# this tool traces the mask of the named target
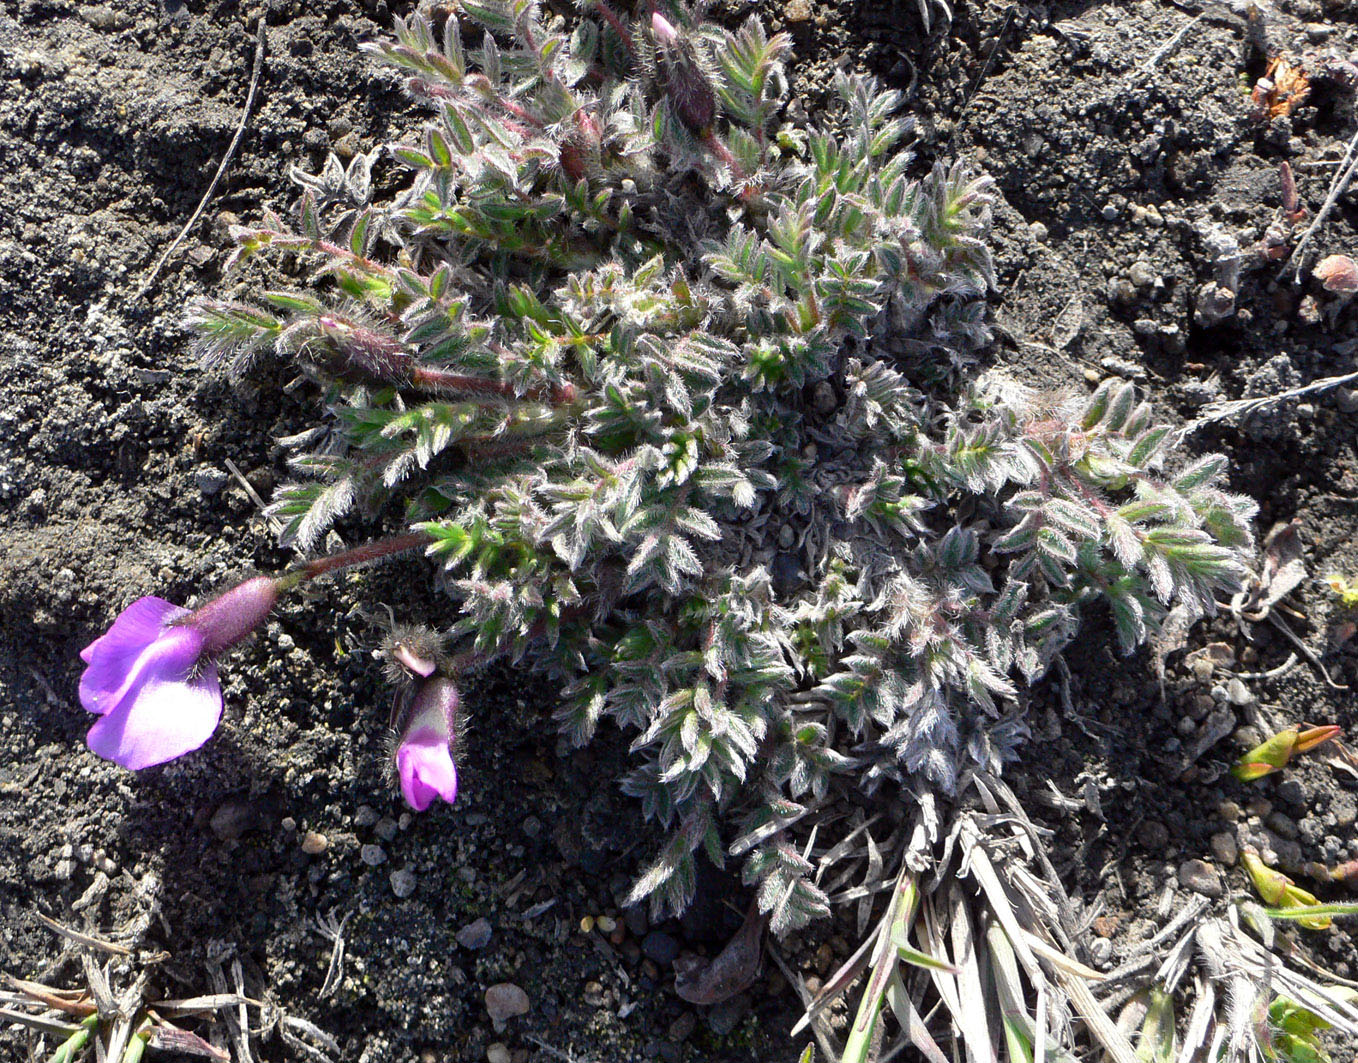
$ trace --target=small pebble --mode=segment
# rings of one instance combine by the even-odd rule
[[[1161,822],[1154,820],[1144,820],[1138,829],[1138,839],[1145,848],[1154,851],[1162,850],[1167,846],[1169,839],[1169,832],[1167,827]]]
[[[1158,278],[1152,269],[1145,262],[1136,262],[1129,268],[1128,279],[1139,288],[1151,287]]]
[[[596,920],[593,916],[585,915],[580,921],[579,928],[581,933],[587,935],[593,932]]]
[[[497,1029],[502,1029],[504,1024],[508,1019],[526,1014],[532,1009],[526,991],[514,984],[505,982],[491,986],[485,993],[485,1005],[490,1018]]]
[[[719,1037],[723,1037],[732,1032],[749,1010],[751,1004],[750,997],[743,993],[735,997],[717,1004],[708,1011],[706,1018],[709,1028]]]
[[[686,1011],[679,1016],[669,1027],[667,1034],[669,1040],[676,1043],[685,1041],[696,1029],[697,1021],[696,1017],[692,1012]]]
[[[478,950],[486,946],[490,941],[492,934],[491,924],[484,918],[480,918],[456,932],[455,939],[461,947],[471,950]]]
[[[507,1046],[499,1041],[490,1045],[486,1051],[486,1057],[487,1063],[511,1063],[511,1055]]]
[[[618,925],[615,919],[605,915],[596,917],[595,924],[600,931],[605,934],[612,934]]]
[[[1214,898],[1220,898],[1225,894],[1220,876],[1215,867],[1203,860],[1194,859],[1186,861],[1179,866],[1178,875],[1181,885],[1203,895]]]
[[[375,831],[379,838],[386,842],[392,842],[396,837],[399,830],[397,822],[387,817],[378,820],[375,826]]]
[[[1234,866],[1238,857],[1238,846],[1232,833],[1223,831],[1215,834],[1211,837],[1210,843],[1213,855],[1217,862],[1225,866]]]
[[[303,837],[300,848],[309,855],[317,855],[324,852],[328,846],[328,839],[324,834],[309,830]]]
[[[666,966],[673,963],[674,959],[678,956],[679,948],[678,942],[670,935],[660,931],[652,931],[643,938],[642,949],[646,956],[660,966]]]
[[[248,801],[237,799],[229,799],[213,812],[209,825],[214,835],[220,840],[231,840],[238,839],[256,824],[256,816]]]
[[[1275,810],[1265,818],[1265,825],[1276,834],[1285,839],[1294,840],[1298,837],[1299,829],[1296,821],[1282,812]]]
[[[296,832],[297,824],[293,817],[288,816],[283,818],[280,823],[282,830],[288,833]]]
[[[1253,694],[1239,678],[1232,678],[1227,685],[1226,691],[1228,700],[1236,706],[1246,706],[1254,703],[1255,698]]]
[[[1305,789],[1297,779],[1289,778],[1281,782],[1278,786],[1276,792],[1281,801],[1296,808],[1304,808],[1308,802]]]
[[[407,868],[391,872],[390,879],[391,887],[396,896],[403,899],[412,895],[416,891],[417,881],[415,874]]]
[[[212,497],[221,491],[229,479],[226,473],[216,468],[204,468],[195,473],[195,482],[202,494],[208,497]]]
[[[363,863],[369,866],[378,866],[387,860],[387,855],[380,845],[372,844],[364,844],[360,850],[360,857]]]
[[[649,925],[647,913],[641,905],[634,905],[624,911],[624,921],[630,933],[637,938],[643,938],[648,931]]]
[[[370,805],[365,804],[359,806],[354,815],[354,822],[357,827],[362,828],[367,828],[372,826],[378,822],[379,818],[378,812]]]

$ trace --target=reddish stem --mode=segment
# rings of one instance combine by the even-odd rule
[[[414,386],[432,390],[494,395],[510,399],[522,398],[537,401],[545,401],[555,405],[569,404],[577,399],[578,391],[572,383],[558,385],[533,387],[521,394],[517,393],[511,383],[429,367],[416,367],[411,371],[410,381]]]
[[[428,544],[432,541],[432,537],[422,532],[409,532],[370,542],[348,550],[306,562],[293,571],[300,581],[311,580],[331,572],[375,561]]]

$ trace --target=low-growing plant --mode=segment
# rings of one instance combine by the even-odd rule
[[[243,375],[259,357],[286,358],[318,384],[322,413],[315,426],[284,441],[298,476],[274,501],[288,540],[307,551],[342,517],[400,525],[444,571],[452,624],[425,650],[394,634],[387,648],[409,683],[427,684],[499,658],[527,664],[563,683],[555,720],[571,742],[588,742],[602,724],[630,731],[637,763],[621,782],[658,830],[657,857],[633,890],[660,911],[681,911],[693,893],[697,855],[745,854],[744,874],[780,934],[828,910],[797,840],[843,787],[952,795],[971,772],[1015,757],[1026,732],[1017,684],[1038,679],[1075,633],[1085,605],[1104,602],[1126,653],[1145,641],[1173,605],[1202,614],[1244,574],[1254,504],[1223,490],[1224,457],[1174,458],[1175,436],[1125,382],[1105,382],[1091,396],[1036,391],[992,372],[971,380],[993,268],[985,243],[989,183],[957,163],[916,170],[897,96],[860,77],[837,74],[827,117],[808,129],[785,118],[787,38],[751,20],[733,32],[678,9],[633,21],[598,1],[572,26],[528,0],[462,0],[451,17],[423,10],[365,49],[393,69],[434,118],[390,155],[410,176],[393,200],[372,202],[369,156],[306,176],[295,227],[267,211],[261,224],[236,227],[234,265],[270,253],[295,286],[196,304],[190,315],[203,354]],[[411,759],[402,786],[425,801],[457,793],[452,769]],[[134,646],[147,662],[196,620],[162,602],[163,623]],[[144,697],[138,680],[116,685],[111,643],[102,657],[103,711]],[[302,566],[270,593],[347,563],[344,558]],[[183,662],[178,687],[195,684],[202,646]]]

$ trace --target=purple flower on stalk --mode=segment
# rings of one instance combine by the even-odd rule
[[[457,772],[451,750],[456,742],[459,694],[453,681],[439,675],[421,682],[405,720],[395,754],[395,766],[403,798],[416,811],[425,811],[437,796],[450,804],[456,799],[458,787]]]
[[[200,747],[215,732],[222,710],[222,699],[214,659],[227,648],[244,639],[262,622],[278,599],[278,580],[262,577],[247,581],[192,612],[153,595],[136,600],[118,616],[109,630],[80,653],[87,666],[78,685],[83,708],[101,717],[88,732],[87,745],[98,755],[133,770],[161,764]]]

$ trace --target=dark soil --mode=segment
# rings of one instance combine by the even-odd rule
[[[506,670],[467,693],[475,713],[458,804],[411,817],[385,776],[383,686],[370,650],[379,621],[357,603],[386,601],[437,616],[428,570],[416,561],[346,577],[289,606],[224,667],[225,725],[201,753],[134,777],[86,751],[77,654],[133,598],[151,593],[186,602],[252,567],[272,571],[288,561],[254,502],[286,474],[273,441],[307,423],[309,395],[264,378],[238,388],[194,363],[179,316],[189,296],[222,290],[227,224],[290,204],[289,164],[315,171],[331,149],[346,158],[396,138],[416,120],[387,77],[356,56],[356,44],[390,27],[389,0],[227,2],[6,0],[0,33],[0,970],[77,986],[81,970],[34,913],[107,935],[127,931],[158,992],[176,998],[211,991],[207,965],[239,956],[247,989],[334,1036],[347,1060],[399,1061],[508,1059],[791,1061],[800,1049],[785,1036],[801,1007],[779,973],[717,1008],[692,1008],[672,993],[675,954],[720,949],[745,910],[738,883],[714,871],[687,919],[657,927],[618,906],[644,857],[638,810],[610,784],[626,751],[621,738],[558,757],[550,691]],[[923,34],[911,2],[774,2],[760,8],[796,38],[795,103],[814,114],[838,65],[868,68],[907,93],[919,123],[921,158],[969,156],[996,177],[996,362],[1044,386],[1081,388],[1109,373],[1137,379],[1165,412],[1186,421],[1215,399],[1266,394],[1356,369],[1358,317],[1311,282],[1277,281],[1277,265],[1244,271],[1231,314],[1196,314],[1223,247],[1251,248],[1280,217],[1279,162],[1291,162],[1304,206],[1315,213],[1358,122],[1343,76],[1316,77],[1311,97],[1287,117],[1256,118],[1248,92],[1273,51],[1333,71],[1358,48],[1358,21],[1348,5],[1260,1],[1253,26],[1232,2],[1196,6],[1174,2],[1013,4],[960,0],[948,33]],[[1058,867],[1094,921],[1091,960],[1107,967],[1186,899],[1180,865],[1206,860],[1231,894],[1247,889],[1234,854],[1246,842],[1270,849],[1283,867],[1358,857],[1354,778],[1319,757],[1248,787],[1223,770],[1272,723],[1358,723],[1358,698],[1329,686],[1306,660],[1270,679],[1231,679],[1283,666],[1292,647],[1272,625],[1200,624],[1159,682],[1149,655],[1117,660],[1109,627],[1096,615],[1070,656],[1069,704],[1053,680],[1029,704],[1035,769],[1014,764],[1013,785],[1053,832]],[[1235,488],[1261,500],[1261,526],[1298,519],[1310,574],[1358,573],[1358,394],[1334,389],[1192,435],[1189,446],[1231,454]],[[1358,687],[1358,639],[1334,645],[1335,608],[1314,578],[1293,593],[1286,620],[1340,685]],[[241,116],[261,11],[268,21],[269,57],[242,145],[212,205],[143,297],[135,293],[205,191]],[[817,979],[856,944],[850,920],[778,945],[790,967]],[[1358,250],[1358,200],[1346,195],[1313,245],[1318,254]],[[1344,931],[1305,935],[1312,958],[1340,975],[1358,977],[1358,954]],[[500,981],[522,986],[531,1010],[496,1031],[484,992]],[[336,990],[320,996],[332,950],[320,919],[345,920],[346,961]],[[1235,663],[1205,668],[1190,651],[1225,642]],[[26,1058],[27,1034],[0,1031],[5,1058]],[[305,1058],[273,1036],[257,1053],[263,1060]],[[1191,761],[1204,728],[1227,733]],[[325,835],[323,852],[302,848],[309,833]]]

